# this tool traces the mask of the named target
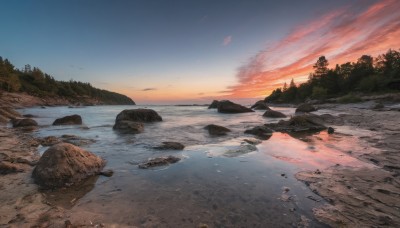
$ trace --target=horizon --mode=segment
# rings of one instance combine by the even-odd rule
[[[194,2],[178,1],[171,2],[157,1],[148,2],[140,1],[109,2],[105,1],[80,1],[58,2],[44,1],[6,2],[0,11],[0,19],[7,22],[2,35],[4,39],[0,46],[0,56],[7,58],[19,68],[27,64],[38,67],[58,80],[73,80],[91,83],[95,87],[125,94],[140,105],[208,104],[213,100],[229,99],[236,102],[249,104],[266,96],[274,89],[282,86],[284,82],[289,83],[292,77],[297,84],[306,81],[313,65],[321,55],[327,56],[331,69],[335,64],[355,61],[364,54],[375,57],[390,49],[400,49],[400,14],[400,1],[388,0],[361,0],[326,2],[310,0],[299,2],[282,1],[278,3],[271,1],[221,1],[217,3],[209,1]]]

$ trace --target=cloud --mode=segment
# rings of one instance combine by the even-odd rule
[[[358,6],[348,6],[332,11],[296,28],[280,41],[260,51],[249,59],[244,65],[238,68],[236,75],[239,83],[228,88],[230,92],[228,96],[233,97],[255,97],[268,95],[274,89],[281,86],[284,82],[288,82],[293,78],[298,83],[306,81],[312,70],[312,66],[321,55],[325,55],[329,61],[331,67],[338,63],[344,63],[348,61],[354,61],[362,55],[366,54],[375,56],[386,51],[391,48],[396,49],[400,48],[400,13],[400,1],[392,0],[384,0],[370,5]]]
[[[232,41],[232,36],[226,36],[223,41],[222,45],[225,46],[229,45]]]
[[[145,88],[140,91],[153,91],[158,89],[156,88]]]

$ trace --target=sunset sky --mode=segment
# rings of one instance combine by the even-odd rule
[[[244,102],[265,97],[275,88],[294,78],[296,84],[305,81],[319,56],[325,55],[333,68],[335,64],[355,60],[363,54],[378,55],[389,49],[400,49],[400,0],[339,0],[333,1],[311,0],[296,1],[290,0],[270,1],[264,0],[226,0],[222,1],[204,0],[168,0],[114,1],[93,0],[45,1],[10,1],[2,1],[0,12],[1,27],[0,34],[0,56],[10,59],[19,69],[26,64],[36,66],[60,80],[74,80],[88,82],[97,87],[126,94],[139,104],[209,103],[213,99],[230,99]]]

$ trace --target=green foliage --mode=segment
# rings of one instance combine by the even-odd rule
[[[361,99],[361,98],[355,95],[351,94],[347,94],[347,95],[340,97],[338,100],[339,103],[355,103],[363,101]]]
[[[348,62],[340,65],[336,65],[334,69],[328,69],[328,60],[322,55],[313,66],[314,72],[310,74],[308,81],[296,87],[291,81],[289,88],[285,82],[283,89],[277,89],[272,92],[271,95],[265,98],[265,102],[300,102],[310,98],[323,100],[329,98],[342,96],[339,100],[344,103],[361,101],[358,97],[351,95],[343,96],[354,92],[372,93],[379,92],[385,92],[393,90],[400,90],[400,51],[389,50],[384,54],[380,55],[376,58],[366,55],[361,56],[355,63]]]
[[[43,97],[63,97],[74,102],[81,102],[88,99],[95,100],[105,104],[135,104],[130,98],[124,95],[100,89],[95,88],[88,83],[79,82],[71,80],[67,82],[63,81],[57,81],[51,76],[43,72],[38,67],[32,67],[26,64],[23,70],[15,69],[13,65],[6,59],[4,60],[0,56],[0,93],[2,89],[9,92],[26,92],[34,96]]]
[[[315,86],[317,87],[313,87],[312,92],[311,98],[316,99],[323,100],[327,98],[328,90],[326,88]]]

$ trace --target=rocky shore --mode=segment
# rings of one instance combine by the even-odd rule
[[[400,156],[399,152],[400,144],[400,106],[397,102],[378,103],[373,100],[367,102],[352,104],[319,104],[314,107],[303,107],[296,115],[287,120],[281,120],[275,124],[267,124],[246,130],[245,134],[251,134],[260,139],[267,140],[275,130],[289,134],[300,131],[315,132],[327,129],[346,138],[346,133],[335,130],[349,128],[359,138],[365,151],[346,151],[348,155],[355,157],[372,165],[361,168],[346,167],[340,164],[330,167],[325,170],[313,170],[303,171],[296,174],[297,179],[304,182],[311,190],[321,196],[329,203],[324,206],[313,209],[318,220],[333,227],[397,227],[400,223]],[[0,193],[0,227],[72,227],[67,209],[54,205],[48,196],[56,193],[40,190],[32,177],[32,172],[40,158],[36,148],[39,144],[51,146],[63,142],[70,142],[72,136],[57,138],[52,136],[41,139],[34,139],[28,130],[33,129],[17,128],[7,128],[1,125],[0,130]],[[129,128],[133,123],[138,123],[144,126],[141,122],[162,121],[162,118],[151,110],[139,109],[135,111],[124,110],[116,119],[117,130]],[[138,166],[143,169],[161,165],[167,165],[178,162],[181,158],[173,157],[152,158]],[[228,135],[230,130],[219,125],[210,125],[205,128],[212,137]],[[24,118],[12,108],[0,108],[3,125],[12,118]],[[175,149],[180,150],[185,147],[177,142],[162,142],[158,149]],[[263,109],[270,114],[272,110],[265,104],[257,103],[257,109]],[[317,109],[326,113],[343,113],[336,116],[328,114],[313,114]],[[94,181],[82,187],[92,188],[97,177],[92,177]],[[97,167],[104,167],[104,162],[99,160]],[[358,131],[369,132],[369,134],[357,134]],[[16,107],[24,106],[26,103],[11,106]],[[143,120],[142,113],[149,113]],[[273,115],[279,118],[286,118],[281,115]],[[100,169],[93,172],[100,174]],[[83,139],[77,138],[80,143]],[[77,198],[73,197],[70,201]]]

